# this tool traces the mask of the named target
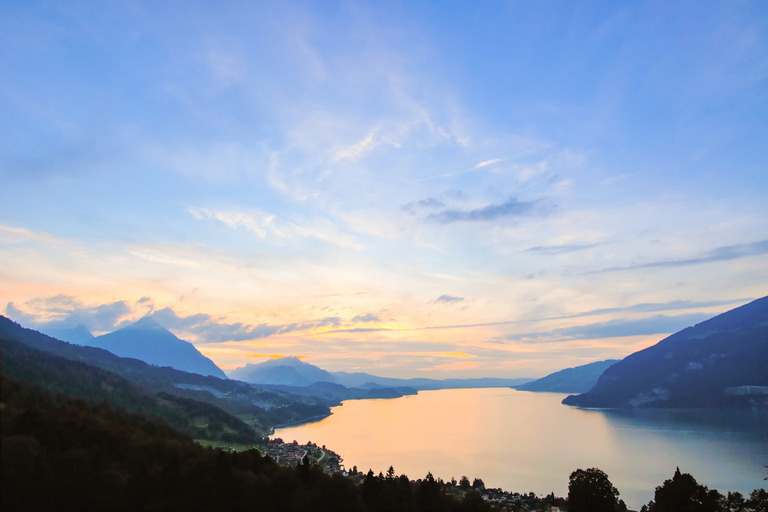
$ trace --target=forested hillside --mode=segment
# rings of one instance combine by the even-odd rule
[[[768,297],[764,297],[671,335],[653,346],[633,354],[607,368],[589,392],[576,396],[569,396],[562,402],[569,405],[590,407],[768,407]]]
[[[328,475],[308,461],[296,468],[281,467],[255,450],[232,452],[202,448],[171,427],[142,415],[129,413],[105,403],[92,403],[49,392],[14,379],[2,377],[2,510],[179,510],[366,511],[414,510],[467,511],[491,510],[475,493],[460,500],[445,494],[442,485],[430,477],[413,483],[405,476],[393,478],[370,476],[360,485],[340,474]]]
[[[109,374],[111,380],[119,376],[136,388],[152,395],[162,392],[207,403],[230,414],[245,417],[260,435],[266,434],[273,426],[329,414],[329,407],[321,401],[312,397],[301,397],[284,392],[268,390],[233,380],[195,374],[167,367],[157,367],[136,359],[119,357],[103,349],[76,345],[54,339],[36,331],[25,328],[0,315],[0,341],[9,343],[8,366],[27,373],[30,380],[20,374],[20,378],[56,391],[72,392],[73,395],[96,400],[104,399],[111,400],[113,391],[107,389],[112,385],[95,385],[79,374],[83,367],[78,365],[78,371],[72,370],[74,362],[90,367],[85,373],[101,376]],[[58,380],[49,380],[48,375],[54,376],[66,368],[72,369],[65,375],[60,375]],[[89,395],[81,395],[76,392],[77,386],[88,386]],[[26,362],[14,365],[10,358],[22,358]],[[49,359],[58,356],[65,361],[53,362]],[[117,386],[117,398],[123,387]],[[94,373],[94,367],[103,371]]]

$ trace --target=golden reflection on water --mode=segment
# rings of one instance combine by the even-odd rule
[[[734,479],[750,480],[749,473],[755,467],[754,483],[719,487],[707,480],[713,473],[721,477],[728,460],[746,456],[754,447],[722,441],[720,433],[680,431],[665,424],[660,428],[596,411],[583,410],[562,405],[563,394],[521,392],[505,388],[426,391],[396,399],[353,400],[333,409],[334,414],[319,422],[277,430],[274,436],[303,443],[310,441],[327,446],[341,455],[347,468],[357,467],[359,471],[385,472],[391,464],[398,474],[406,474],[412,479],[423,478],[428,471],[445,480],[462,477],[482,478],[487,487],[499,487],[514,492],[554,493],[566,496],[568,476],[577,468],[598,467],[607,473],[629,505],[637,509],[652,498],[654,488],[672,475],[677,465],[711,488],[748,492],[762,483],[760,456],[754,455],[741,472],[738,459],[732,469]],[[702,444],[712,442],[720,467],[715,469]]]

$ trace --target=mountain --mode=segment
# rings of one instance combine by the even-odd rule
[[[162,391],[156,394],[151,390],[141,387],[122,376],[102,368],[40,350],[19,340],[17,336],[8,335],[5,328],[0,333],[0,346],[2,350],[2,373],[4,384],[13,381],[21,382],[70,397],[86,400],[91,403],[107,403],[125,410],[164,420],[178,430],[188,436],[207,439],[236,439],[240,442],[255,443],[260,437],[254,429],[235,416],[214,405],[189,398],[170,394]],[[222,430],[207,429],[206,423],[221,422]],[[51,339],[54,344],[63,342]]]
[[[562,370],[548,375],[540,379],[520,385],[514,387],[523,391],[550,392],[571,393],[583,393],[589,391],[596,383],[600,375],[609,367],[618,361],[616,360],[604,360]]]
[[[144,317],[136,323],[116,331],[89,340],[86,345],[105,349],[118,356],[138,359],[150,364],[158,366],[169,366],[176,369],[203,375],[209,375],[226,379],[225,373],[208,358],[203,355],[190,343],[178,338],[150,317]]]
[[[137,359],[120,357],[101,348],[72,344],[23,327],[0,314],[0,343],[2,358],[1,366],[4,375],[48,389],[95,401],[103,400],[125,406],[121,385],[114,384],[121,379],[103,380],[103,372],[121,377],[142,390],[159,397],[164,404],[173,402],[175,408],[188,409],[199,419],[219,409],[248,420],[260,433],[266,433],[274,426],[298,422],[330,414],[328,407],[323,401],[309,396],[299,396],[284,392],[275,392],[235,380],[202,375],[166,367],[153,366]],[[143,406],[153,401],[142,398],[134,402]],[[223,436],[227,431],[217,432]]]
[[[768,407],[768,297],[764,297],[669,336],[653,346],[633,354],[606,369],[591,390],[582,394],[568,396],[562,403],[585,407],[732,407],[747,406]]]
[[[60,340],[81,345],[88,345],[93,342],[94,336],[84,325],[81,324],[73,328],[63,329],[46,329],[42,332],[47,335]]]
[[[518,378],[514,379],[496,378],[439,379],[417,378],[404,379],[380,377],[362,372],[351,373],[343,372],[332,372],[336,382],[352,388],[365,388],[370,389],[388,387],[400,387],[413,388],[419,390],[426,390],[472,388],[509,387],[514,387],[532,381],[530,378]]]
[[[254,384],[270,384],[301,387],[305,387],[317,382],[328,382],[335,383],[336,379],[328,372],[314,365],[302,361],[297,357],[292,356],[268,360],[264,362],[255,364],[250,363],[229,372],[231,378]]]

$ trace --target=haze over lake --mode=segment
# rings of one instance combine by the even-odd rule
[[[417,395],[393,399],[347,401],[341,406],[333,408],[333,415],[319,422],[275,430],[274,437],[326,445],[341,455],[347,468],[356,465],[359,471],[385,472],[392,464],[397,474],[406,474],[412,479],[424,477],[428,471],[445,480],[456,477],[482,478],[487,487],[500,487],[507,491],[567,496],[568,475],[577,468],[598,467],[607,473],[629,507],[637,509],[653,498],[654,488],[673,475],[676,465],[683,472],[689,472],[701,483],[722,492],[739,491],[746,495],[753,489],[764,487],[764,465],[768,464],[768,418],[765,411],[757,413],[733,411],[683,410],[601,411],[580,409],[561,405],[564,394],[523,392],[505,388],[422,391]]]

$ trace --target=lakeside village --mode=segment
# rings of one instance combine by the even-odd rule
[[[283,467],[297,467],[302,464],[310,464],[318,466],[328,475],[339,473],[361,485],[368,475],[373,476],[371,469],[368,474],[358,471],[357,465],[347,471],[344,466],[342,457],[325,446],[319,446],[312,442],[302,445],[295,440],[287,443],[280,438],[265,438],[264,443],[250,448],[257,448],[262,455],[270,457]],[[558,512],[563,510],[566,500],[555,496],[554,493],[542,498],[532,492],[525,494],[507,492],[497,488],[486,488],[481,479],[475,479],[471,484],[467,477],[463,477],[458,482],[453,478],[445,483],[441,478],[435,479],[446,494],[459,498],[472,491],[477,492],[482,499],[501,512]],[[394,470],[391,466],[386,475],[379,473],[378,478],[383,479],[399,478],[394,474]],[[243,448],[223,445],[222,449],[233,451]],[[410,481],[414,484],[420,483],[421,479]],[[430,473],[426,478],[433,478]]]

